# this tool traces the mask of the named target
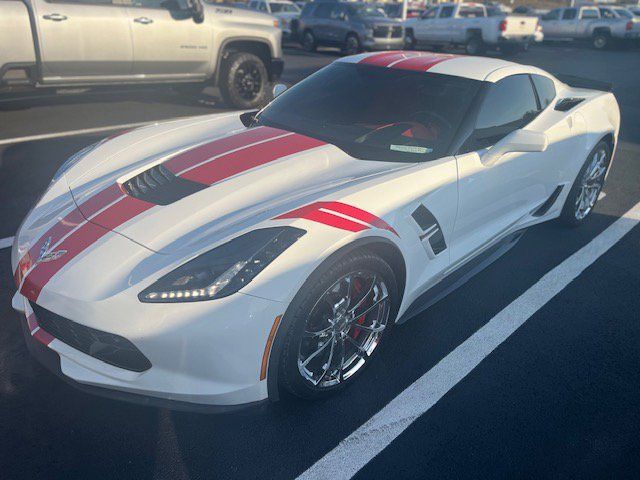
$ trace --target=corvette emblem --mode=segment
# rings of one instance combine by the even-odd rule
[[[48,251],[51,243],[51,237],[48,237],[47,239],[40,249],[40,253],[38,258],[37,263],[44,263],[56,260],[58,259],[67,253],[67,250]]]

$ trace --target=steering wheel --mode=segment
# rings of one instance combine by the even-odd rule
[[[424,125],[428,124],[431,119],[440,126],[450,130],[453,128],[450,122],[446,118],[439,114],[435,112],[428,110],[423,110],[412,113],[409,118],[418,122]]]

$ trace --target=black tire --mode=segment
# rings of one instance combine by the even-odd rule
[[[315,52],[317,45],[317,41],[312,31],[310,30],[306,30],[303,35],[301,41],[304,50],[308,52]]]
[[[417,43],[412,30],[408,30],[406,33],[405,38],[405,49],[408,50],[414,50],[416,49]]]
[[[482,55],[486,49],[483,41],[481,35],[472,35],[468,40],[465,46],[465,53],[469,55]]]
[[[574,228],[584,223],[591,214],[597,203],[598,197],[604,185],[604,177],[611,161],[611,149],[609,143],[605,141],[600,141],[589,154],[576,178],[566,199],[559,219],[562,224],[569,227]],[[585,216],[580,218],[577,212],[578,208],[578,201],[582,188],[582,183],[589,167],[592,163],[595,155],[600,151],[604,151],[606,158],[606,167],[601,177],[601,182],[595,194],[595,201]]]
[[[283,324],[285,328],[283,332],[284,337],[282,351],[279,359],[278,378],[279,387],[298,397],[305,399],[318,399],[331,395],[353,383],[375,356],[379,346],[380,339],[384,338],[395,317],[400,302],[395,275],[390,266],[379,256],[364,249],[352,252],[333,262],[322,266],[314,274],[313,281],[307,290],[300,290],[288,310]],[[389,304],[387,325],[370,356],[367,356],[364,364],[353,375],[334,385],[318,387],[302,375],[298,363],[308,319],[312,318],[313,310],[320,300],[338,280],[351,273],[361,271],[372,272],[381,278],[387,289]],[[332,363],[329,359],[325,365]]]
[[[269,99],[268,87],[269,83],[268,73],[264,62],[257,56],[251,53],[241,52],[233,52],[223,63],[219,84],[221,94],[226,105],[241,109],[259,108],[265,105]]]
[[[346,36],[345,42],[342,49],[342,53],[346,55],[354,55],[359,53],[362,51],[361,42],[356,34],[351,33]]]
[[[611,41],[611,37],[609,33],[604,31],[594,32],[592,39],[592,47],[598,50],[603,50],[609,48]]]

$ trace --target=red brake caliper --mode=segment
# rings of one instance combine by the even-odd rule
[[[354,295],[357,299],[357,295],[362,291],[362,285],[360,279],[356,279],[354,286]],[[352,327],[349,332],[349,333],[353,339],[357,339],[361,332],[361,330],[356,328]],[[359,324],[363,324],[365,319],[366,315],[363,315],[355,321]]]

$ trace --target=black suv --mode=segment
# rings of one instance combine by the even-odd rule
[[[404,48],[404,29],[400,21],[388,18],[380,7],[369,4],[322,1],[307,3],[301,13],[299,28],[301,42],[305,50],[314,51],[317,46],[332,46],[341,48],[344,53],[350,55],[365,50],[395,50]]]

